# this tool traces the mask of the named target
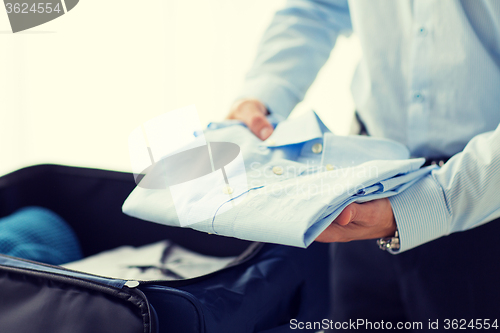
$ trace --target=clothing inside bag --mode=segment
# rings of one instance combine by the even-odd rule
[[[237,257],[218,257],[203,255],[186,249],[168,240],[139,247],[123,246],[110,250],[73,262],[63,265],[66,268],[97,275],[128,280],[140,280],[144,281],[153,280],[170,280],[187,279],[205,275],[223,268],[233,261]]]

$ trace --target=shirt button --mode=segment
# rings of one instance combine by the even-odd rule
[[[323,147],[321,143],[317,143],[312,146],[312,152],[316,154],[318,154],[322,152]]]
[[[279,166],[274,166],[272,169],[273,173],[277,175],[282,175],[283,173],[283,168]]]
[[[428,32],[426,28],[424,27],[419,27],[417,31],[418,35],[423,37],[427,35]]]
[[[414,102],[422,103],[425,99],[424,95],[420,92],[415,92],[412,97]]]
[[[227,185],[223,187],[223,193],[226,194],[231,194],[233,193],[233,189],[228,185]]]
[[[335,169],[335,167],[331,164],[327,164],[326,166],[326,170],[329,171],[331,171]]]

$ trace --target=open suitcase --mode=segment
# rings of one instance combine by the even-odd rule
[[[25,206],[40,206],[52,210],[69,223],[79,238],[85,257],[123,245],[138,246],[168,239],[192,251],[213,256],[238,256],[237,260],[224,269],[194,279],[162,281],[128,281],[101,277],[7,256],[0,254],[0,333],[40,332],[96,333],[105,332],[122,333],[209,332],[289,332],[291,319],[304,322],[320,321],[328,315],[328,245],[316,243],[305,249],[269,244],[256,243],[198,232],[190,229],[173,228],[132,218],[120,212],[122,204],[135,185],[132,175],[127,173],[53,165],[39,165],[22,169],[0,178],[0,217],[6,216]]]

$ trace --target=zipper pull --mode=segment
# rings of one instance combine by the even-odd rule
[[[129,288],[133,288],[131,289],[138,287],[140,284],[140,282],[135,280],[128,280],[124,285],[128,287]]]

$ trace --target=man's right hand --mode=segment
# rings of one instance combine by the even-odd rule
[[[234,119],[239,120],[246,124],[253,133],[262,140],[266,140],[273,132],[273,127],[266,118],[268,112],[264,104],[257,100],[253,99],[243,99],[235,102],[231,108],[229,113],[226,119]]]

